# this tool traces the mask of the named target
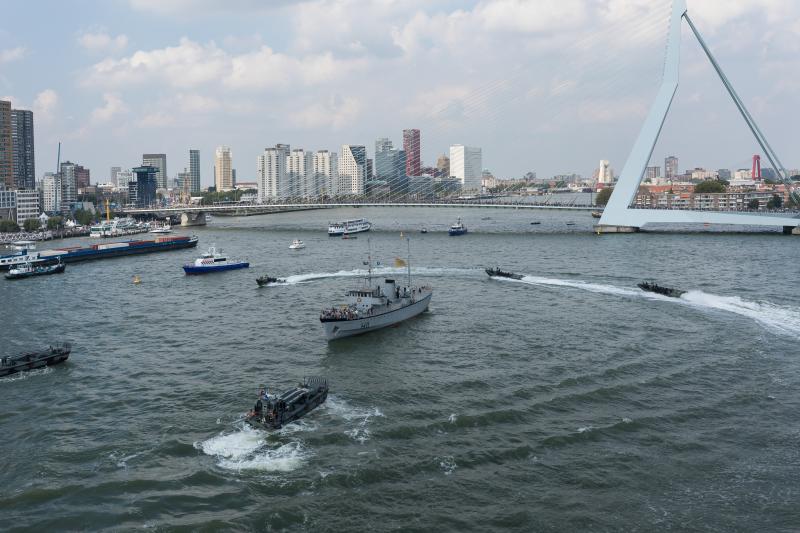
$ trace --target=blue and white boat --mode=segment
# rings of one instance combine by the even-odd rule
[[[208,251],[204,253],[191,264],[187,264],[182,267],[187,275],[193,275],[246,268],[249,268],[249,262],[228,259],[225,255],[217,251],[215,247],[211,246]]]
[[[466,226],[462,222],[461,218],[459,217],[456,223],[449,227],[448,232],[450,236],[457,236],[466,234],[468,231]]]

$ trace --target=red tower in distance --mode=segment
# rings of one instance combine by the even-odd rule
[[[406,156],[406,176],[419,176],[421,172],[420,139],[420,129],[405,129],[403,132],[403,146]]]
[[[762,180],[760,161],[760,155],[756,154],[757,155],[753,155],[752,162],[752,180]]]

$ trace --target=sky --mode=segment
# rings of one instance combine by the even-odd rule
[[[188,166],[188,149],[201,149],[202,184],[211,185],[214,147],[230,145],[239,181],[254,181],[257,155],[266,147],[285,142],[294,148],[338,150],[342,144],[365,144],[371,158],[376,137],[388,137],[400,146],[404,127],[421,129],[423,164],[430,165],[454,143],[482,147],[484,167],[503,179],[534,171],[541,177],[573,172],[590,176],[602,158],[620,171],[661,81],[670,4],[667,0],[270,0],[87,0],[27,2],[4,0],[0,7],[0,99],[11,99],[14,108],[34,110],[37,178],[56,167],[58,141],[62,142],[62,157],[90,167],[93,182],[107,181],[110,167],[140,165],[142,153],[167,153],[170,177]],[[688,0],[688,12],[787,169],[800,167],[800,3],[795,0]],[[760,150],[686,26],[682,46],[681,85],[651,162],[662,166],[665,155],[678,155],[681,168],[745,168]]]

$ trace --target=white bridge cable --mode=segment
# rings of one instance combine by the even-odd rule
[[[568,52],[583,49],[606,34],[624,31],[628,38],[637,38],[650,35],[660,35],[656,41],[666,37],[667,8],[660,13],[635,23],[625,19],[606,26],[600,35],[596,32],[586,34],[581,38],[562,48],[559,55],[571,59],[561,63],[558,74],[559,78],[573,80],[571,89],[587,87],[593,94],[583,99],[590,102],[599,89],[618,87],[623,84],[616,74],[630,70],[628,62],[621,60],[611,61],[607,58],[591,61],[588,68],[585,61],[578,60]],[[504,118],[498,111],[503,108],[509,108],[526,95],[519,92],[510,98],[499,99],[500,103],[493,106],[489,114],[478,117],[482,102],[506,89],[512,81],[522,80],[523,76],[521,69],[508,77],[486,83],[458,100],[463,107],[464,119],[480,118],[481,125],[489,129]],[[445,115],[453,103],[449,102],[440,106],[429,115],[434,125],[426,124],[424,132],[448,132],[447,120],[437,120]],[[567,97],[560,91],[550,91],[545,95],[537,98],[542,107],[554,101],[563,101]],[[566,113],[570,112],[574,104],[570,104],[555,112],[551,111],[548,118],[555,119]],[[393,201],[401,197],[401,192],[390,194],[389,199]],[[599,82],[592,78],[597,74],[604,74]],[[462,164],[461,160],[454,160],[451,164]]]

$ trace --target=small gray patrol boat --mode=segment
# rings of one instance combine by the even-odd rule
[[[29,352],[14,356],[9,356],[0,358],[0,376],[4,376],[16,373],[54,365],[67,360],[71,352],[71,345],[67,343],[57,345],[51,345],[46,349],[34,352]]]
[[[368,274],[364,287],[347,291],[347,303],[339,307],[333,307],[322,311],[320,318],[327,340],[333,340],[365,333],[393,325],[418,315],[428,309],[433,293],[431,286],[413,286],[411,276],[410,243],[408,261],[398,260],[396,264],[407,267],[407,284],[401,287],[393,278],[385,278],[382,283],[373,285],[371,251],[368,262]]]
[[[255,428],[264,430],[279,429],[284,425],[299,419],[323,403],[327,398],[329,388],[327,379],[312,377],[307,379],[279,395],[271,395],[266,392],[266,388],[262,385],[258,400],[245,419],[246,423]]]

